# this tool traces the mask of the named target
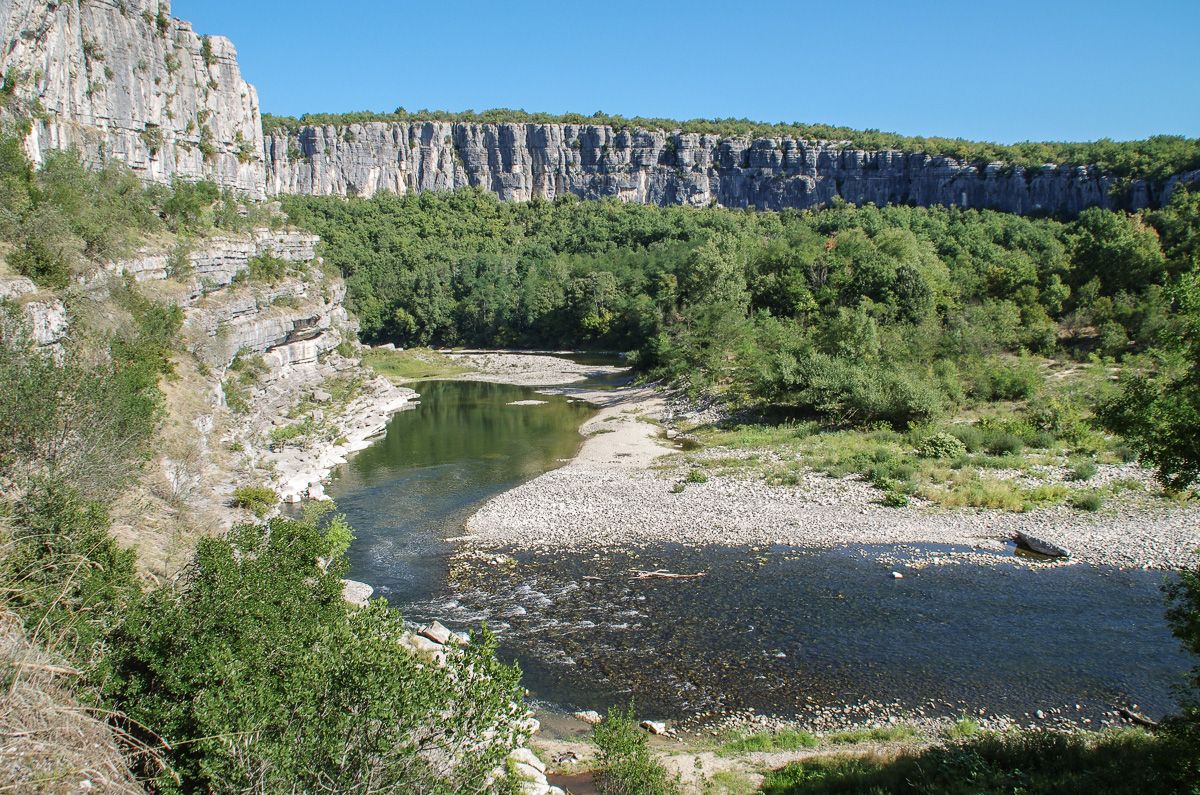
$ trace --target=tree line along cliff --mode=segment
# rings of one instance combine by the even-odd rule
[[[1165,205],[1176,184],[1196,179],[1200,165],[1200,143],[1168,136],[1127,144],[1025,144],[1008,147],[944,139],[919,139],[815,125],[759,125],[736,121],[684,122],[604,116],[555,117],[520,112],[356,114],[268,120],[265,137],[256,90],[242,79],[232,43],[220,36],[198,36],[189,23],[170,17],[169,0],[15,0],[0,7],[0,33],[8,44],[0,56],[3,114],[24,124],[26,153],[39,164],[50,149],[76,148],[89,164],[120,160],[149,182],[204,178],[259,198],[286,194],[353,196],[479,187],[506,200],[552,199],[567,193],[585,199],[611,197],[638,203],[779,210],[823,206],[838,198],[857,204],[951,205],[1025,213],[1074,215],[1088,207],[1135,209]]]

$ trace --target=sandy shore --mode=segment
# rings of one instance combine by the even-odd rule
[[[1009,555],[1011,535],[1020,530],[1066,546],[1073,553],[1067,563],[1085,563],[1126,568],[1172,569],[1195,564],[1200,543],[1200,509],[1140,495],[1114,497],[1102,512],[1082,513],[1062,506],[1021,513],[978,510],[948,510],[929,507],[888,508],[878,504],[879,492],[857,476],[837,479],[809,471],[797,486],[774,486],[754,478],[709,475],[708,482],[679,485],[688,470],[656,460],[677,450],[661,436],[656,420],[664,408],[663,397],[648,389],[624,389],[601,393],[567,389],[554,391],[600,404],[601,412],[580,429],[586,440],[573,461],[489,501],[467,521],[465,541],[480,547],[578,551],[659,544],[827,547],[889,545],[885,550],[863,549],[864,555],[913,567],[963,562],[1024,563],[1024,559]],[[895,545],[953,545],[957,550],[897,549]]]

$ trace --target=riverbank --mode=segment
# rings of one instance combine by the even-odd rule
[[[442,352],[448,358],[470,371],[453,377],[457,380],[482,381],[520,386],[541,387],[578,383],[585,380],[617,376],[628,372],[630,368],[605,364],[580,363],[564,357],[571,355],[567,352],[540,352],[472,350]]]
[[[824,548],[839,546],[884,547],[862,553],[911,569],[962,562],[1031,565],[1051,563],[1013,555],[1012,535],[1023,531],[1068,548],[1072,556],[1052,564],[1082,563],[1122,568],[1171,570],[1195,564],[1200,540],[1200,508],[1132,491],[1116,496],[1103,512],[1085,513],[1062,505],[1023,512],[944,508],[918,504],[896,508],[880,504],[881,492],[858,475],[834,478],[807,469],[795,484],[773,485],[752,473],[697,470],[661,432],[664,397],[643,387],[596,394],[584,390],[558,391],[602,405],[601,414],[580,428],[585,440],[573,461],[488,501],[467,521],[467,540],[477,547],[585,551],[666,543]],[[1098,480],[1149,478],[1148,473],[1136,465],[1102,466]],[[930,552],[927,545],[969,548]],[[903,555],[903,546],[912,545],[911,555]]]

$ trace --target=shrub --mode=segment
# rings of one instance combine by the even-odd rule
[[[119,548],[109,533],[109,517],[102,504],[83,499],[75,488],[49,479],[36,482],[14,506],[11,540],[0,559],[0,579],[6,592],[6,606],[22,616],[26,626],[36,630],[37,640],[81,666],[93,667],[102,660],[105,634],[119,622],[120,613],[138,594],[133,552]]]
[[[991,431],[985,437],[986,450],[993,455],[1012,455],[1020,453],[1024,447],[1024,441],[1014,433],[1003,431]]]
[[[662,765],[650,752],[647,733],[639,729],[632,704],[626,709],[610,708],[604,720],[593,729],[593,739],[598,748],[598,764],[594,777],[599,795],[677,795],[682,792],[678,781],[671,779]]]
[[[1079,458],[1070,462],[1069,466],[1068,479],[1074,481],[1088,481],[1098,473],[1098,466],[1094,460],[1090,458]]]
[[[945,458],[957,458],[966,454],[967,448],[963,441],[957,437],[948,433],[936,433],[926,438],[916,449],[916,453],[919,457],[940,459]]]
[[[268,434],[269,445],[274,449],[280,449],[290,443],[306,438],[316,430],[316,425],[310,417],[299,422],[281,426],[273,429]]]
[[[762,732],[746,735],[738,735],[723,743],[718,752],[723,755],[732,755],[745,753],[783,751],[817,747],[820,739],[806,730],[783,729],[775,732]]]
[[[700,484],[708,482],[709,478],[706,472],[697,468],[692,468],[685,478],[685,483]]]
[[[952,740],[959,740],[970,737],[976,736],[980,731],[980,725],[976,720],[966,715],[963,715],[947,728],[943,733],[946,738]]]
[[[1057,442],[1056,436],[1048,431],[1036,431],[1026,439],[1029,446],[1036,449],[1049,449],[1055,446]]]
[[[974,425],[955,425],[949,430],[949,434],[958,439],[964,446],[966,451],[970,453],[975,453],[982,449],[984,444],[984,435],[982,430],[978,427]]]
[[[768,775],[761,790],[768,795],[799,795],[803,793],[894,793],[898,795],[1000,795],[1004,793],[1061,793],[1065,795],[1087,795],[1098,792],[1133,795],[1145,792],[1190,793],[1194,766],[1188,747],[1171,736],[1152,736],[1139,731],[1124,730],[1090,734],[1037,731],[998,733],[988,732],[886,757],[852,756],[821,757],[793,763]]]
[[[289,262],[268,253],[264,253],[250,259],[245,270],[238,273],[234,280],[235,282],[266,283],[270,284],[277,282],[287,274]]]
[[[343,554],[349,536],[343,520],[319,521],[311,515],[303,521],[276,519],[267,524],[237,526],[224,538],[205,538],[198,543],[195,561],[174,585],[163,587],[135,607],[113,637],[107,695],[130,717],[126,727],[137,739],[165,749],[177,781],[161,770],[142,770],[157,792],[362,792],[368,780],[380,792],[483,792],[489,774],[521,740],[519,672],[495,661],[495,640],[485,632],[466,647],[446,647],[444,666],[427,664],[402,644],[407,632],[401,616],[380,599],[361,609],[342,599],[342,581],[348,565]]]
[[[1079,510],[1090,512],[1099,511],[1103,506],[1103,499],[1100,493],[1096,491],[1089,491],[1075,495],[1072,499],[1072,506]]]
[[[236,488],[232,495],[232,506],[249,510],[261,519],[278,503],[278,496],[271,488],[259,486],[242,486]]]
[[[1042,375],[1035,361],[1024,357],[1015,360],[992,357],[978,362],[973,366],[971,374],[972,386],[970,392],[976,398],[989,401],[1002,400],[1021,400],[1031,397],[1042,383]]]

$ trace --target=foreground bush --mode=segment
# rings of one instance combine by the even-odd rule
[[[108,693],[129,718],[128,729],[153,746],[162,740],[175,775],[157,775],[155,785],[161,792],[372,792],[451,793],[481,791],[490,772],[502,762],[518,737],[519,672],[494,660],[494,641],[486,634],[466,648],[449,650],[445,667],[423,663],[399,643],[405,629],[401,617],[380,600],[363,609],[352,607],[342,600],[343,551],[350,538],[343,522],[321,523],[312,517],[304,521],[278,520],[234,528],[226,538],[201,540],[195,561],[176,586],[156,591],[135,608],[113,638]],[[333,561],[322,569],[317,559]]]
[[[610,708],[605,719],[593,730],[593,738],[599,750],[599,765],[594,777],[600,795],[678,795],[681,791],[678,780],[670,778],[666,770],[654,757],[649,748],[647,734],[639,726],[632,705],[626,710]]]

